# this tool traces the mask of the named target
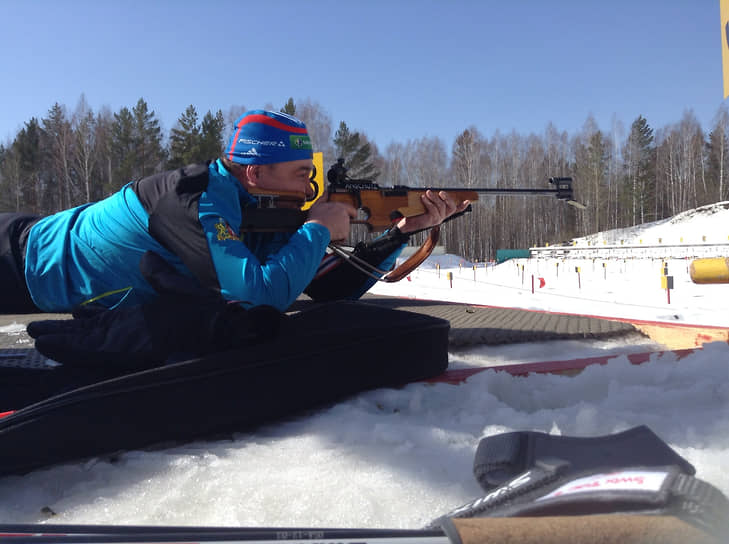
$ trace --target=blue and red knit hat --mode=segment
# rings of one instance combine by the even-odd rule
[[[292,116],[283,113],[261,110],[252,110],[242,115],[236,122],[234,132],[224,152],[224,157],[239,164],[266,164],[291,161],[303,159],[311,159],[313,155],[311,142],[305,124]]]

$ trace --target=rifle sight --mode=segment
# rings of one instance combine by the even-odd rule
[[[380,186],[370,179],[354,179],[349,177],[348,170],[344,165],[345,159],[340,157],[335,164],[331,166],[327,174],[327,179],[331,185],[330,184],[330,189],[341,189],[345,188],[350,189],[380,189]]]

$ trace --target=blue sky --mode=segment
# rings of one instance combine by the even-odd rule
[[[450,147],[456,135],[473,124],[487,137],[495,132],[542,133],[549,122],[573,135],[592,114],[602,130],[610,130],[614,118],[626,128],[640,114],[656,129],[678,121],[691,108],[706,131],[723,100],[719,0],[479,0],[260,1],[82,1],[0,0],[0,41],[2,80],[0,87],[0,142],[7,143],[31,116],[43,117],[55,101],[74,109],[82,93],[95,111],[105,105],[115,111],[143,97],[158,116],[166,134],[190,103],[201,113],[242,105],[249,110],[271,104],[280,109],[289,97],[317,101],[337,125],[343,119],[351,129],[365,132],[382,150],[389,142],[438,136]]]

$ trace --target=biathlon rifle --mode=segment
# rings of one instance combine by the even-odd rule
[[[344,165],[344,159],[340,158],[329,170],[327,174],[328,185],[326,190],[329,201],[348,203],[360,210],[364,217],[352,220],[352,224],[362,224],[367,226],[370,231],[382,231],[392,226],[393,222],[403,217],[411,217],[426,213],[420,197],[428,190],[444,191],[450,194],[457,203],[465,200],[476,201],[481,194],[522,196],[526,195],[545,196],[553,196],[579,208],[586,207],[573,199],[572,177],[549,177],[550,188],[415,188],[404,186],[381,186],[370,179],[353,179],[348,176],[347,169]],[[295,210],[275,207],[277,198],[298,199],[303,203],[306,195],[291,192],[272,194],[268,191],[250,191],[259,201],[259,207],[246,210],[241,230],[246,231],[284,231],[295,230],[307,220],[307,213],[302,210]],[[310,180],[315,193],[309,200],[317,199],[322,190],[315,178],[316,172],[313,172]],[[465,211],[448,218],[452,219],[471,210],[470,205]]]

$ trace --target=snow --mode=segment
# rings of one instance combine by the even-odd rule
[[[25,331],[25,325],[15,322],[4,326],[0,326],[0,334],[17,335]]]
[[[432,256],[405,280],[390,284],[379,284],[370,292],[419,299],[448,300],[473,304],[660,322],[681,325],[729,326],[729,289],[727,284],[694,284],[689,276],[693,256],[708,258],[716,256],[729,257],[729,201],[684,212],[674,217],[628,229],[618,229],[576,239],[574,245],[539,249],[539,258],[510,260],[497,266],[487,263],[474,263],[454,255]],[[666,270],[675,282],[669,296],[661,286],[661,277]],[[690,257],[675,258],[676,252]],[[544,280],[544,286],[540,288],[540,278]],[[560,257],[549,257],[558,252]]]
[[[729,452],[729,343],[715,342],[678,361],[671,352],[641,365],[632,365],[624,355],[573,376],[540,374],[516,378],[504,372],[483,371],[460,385],[415,383],[398,390],[384,389],[368,392],[325,409],[224,440],[194,443],[162,450],[126,452],[114,460],[99,458],[0,479],[0,522],[188,525],[362,527],[416,528],[482,494],[471,471],[474,454],[480,438],[509,430],[531,430],[577,436],[604,435],[645,423],[696,467],[698,476],[729,494],[729,476],[723,468]],[[696,285],[689,282],[686,259],[668,260],[669,273],[676,277],[670,305],[659,283],[663,262],[654,258],[587,260],[533,259],[475,268],[458,256],[434,256],[408,279],[395,284],[380,284],[373,291],[401,296],[678,323],[729,326],[729,285]],[[661,348],[644,337],[635,335],[612,340],[577,340],[498,346],[479,346],[449,352],[450,368],[577,358],[609,353],[623,354]],[[723,203],[685,216],[684,221],[665,221],[575,242],[579,245],[618,239],[631,243],[653,236],[659,227],[662,238],[673,236],[670,225],[680,229],[688,243],[704,242],[700,230],[725,241],[729,233],[729,211]],[[531,291],[531,276],[545,278],[545,286]],[[13,325],[0,333],[16,333]],[[575,267],[581,267],[578,288]],[[453,288],[446,277],[453,273]]]

